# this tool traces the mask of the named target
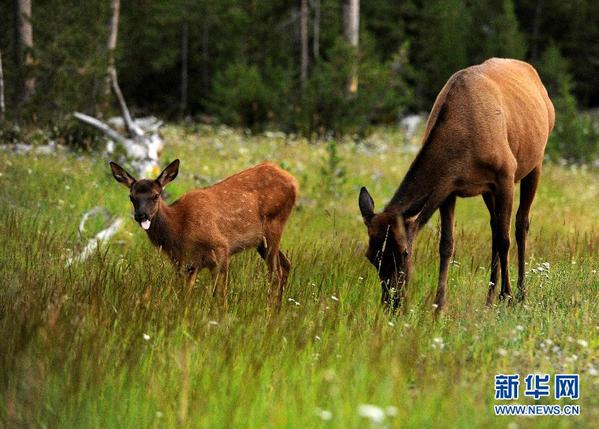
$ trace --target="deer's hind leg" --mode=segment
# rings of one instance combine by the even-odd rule
[[[286,256],[280,250],[280,243],[284,222],[274,220],[269,222],[265,225],[264,236],[264,242],[259,245],[257,249],[262,258],[266,261],[268,267],[271,284],[270,296],[269,300],[271,306],[278,310],[281,306],[284,289],[286,285],[290,269],[290,263]]]
[[[506,175],[498,184],[494,197],[495,203],[496,225],[494,234],[497,242],[497,248],[501,270],[501,290],[499,298],[508,300],[512,298],[512,294],[509,276],[509,258],[511,218],[514,193],[514,183],[513,176]]]
[[[516,216],[516,238],[518,249],[518,300],[524,300],[526,297],[526,290],[524,286],[525,266],[525,256],[527,236],[529,228],[529,215],[531,206],[535,196],[541,173],[541,166],[539,165],[523,178],[521,182],[519,207]]]

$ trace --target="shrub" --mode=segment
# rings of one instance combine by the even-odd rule
[[[282,104],[281,98],[287,91],[287,77],[285,71],[274,66],[263,75],[257,66],[249,65],[244,62],[234,62],[223,71],[215,74],[212,94],[208,102],[211,111],[215,113],[223,122],[232,125],[248,127],[255,131],[275,121],[280,113]]]
[[[347,91],[348,80],[351,74],[352,50],[342,39],[338,39],[325,58],[320,59],[314,66],[305,87],[301,93],[298,103],[292,114],[293,127],[305,136],[322,135],[330,131],[336,135],[350,133],[365,134],[370,124],[395,121],[412,95],[405,81],[404,76],[408,68],[407,61],[408,44],[403,45],[399,51],[389,62],[383,63],[376,60],[372,55],[364,54],[360,62],[358,72],[359,83],[357,92],[353,93]],[[361,48],[367,52],[368,46]]]
[[[563,81],[559,91],[558,96],[554,98],[554,104],[556,111],[556,123],[554,131],[550,137],[547,152],[554,159],[563,159],[571,163],[579,163],[592,162],[599,158],[599,128],[588,114],[580,113],[577,108],[576,100],[572,93],[567,81]]]
[[[569,72],[569,65],[556,44],[551,42],[543,53],[537,67],[540,74],[553,102],[556,112],[556,121],[555,128],[550,137],[547,149],[548,154],[553,160],[563,159],[572,163],[592,162],[599,157],[599,128],[588,114],[579,113],[576,100],[572,93],[573,79]]]

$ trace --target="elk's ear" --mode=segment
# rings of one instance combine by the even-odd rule
[[[176,159],[167,166],[161,173],[155,181],[162,187],[164,187],[169,183],[177,177],[179,168],[179,159]]]
[[[130,175],[130,174],[117,164],[111,161],[110,164],[114,178],[120,183],[121,183],[129,189],[137,180]]]
[[[362,187],[360,191],[359,198],[359,206],[364,222],[368,225],[372,219],[374,215],[374,202],[371,196],[366,188]]]

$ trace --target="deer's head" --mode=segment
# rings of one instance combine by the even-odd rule
[[[411,224],[400,215],[385,211],[378,214],[374,214],[374,202],[367,189],[363,187],[360,192],[359,199],[359,206],[363,219],[368,231],[369,241],[366,257],[376,269],[381,281],[382,293],[381,303],[393,311],[398,307],[411,271],[411,243],[412,239]]]
[[[114,178],[130,190],[130,199],[134,207],[134,218],[144,230],[148,230],[161,204],[161,195],[163,190],[166,185],[177,177],[179,166],[179,160],[177,159],[165,168],[158,177],[154,180],[145,179],[137,180],[124,169],[114,162],[110,162],[110,164]]]

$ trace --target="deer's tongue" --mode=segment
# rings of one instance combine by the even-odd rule
[[[140,225],[144,230],[148,230],[150,228],[150,224],[151,224],[150,220],[143,220]]]

